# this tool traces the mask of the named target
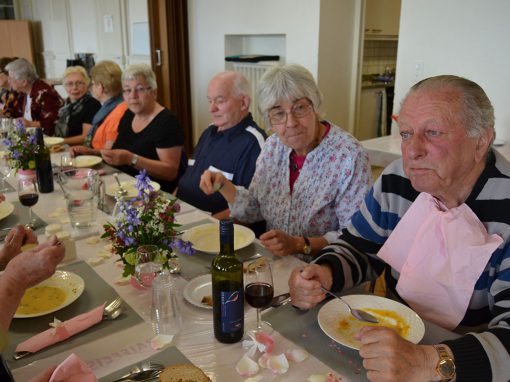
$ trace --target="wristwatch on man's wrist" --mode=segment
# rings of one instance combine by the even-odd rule
[[[453,358],[452,358],[444,345],[436,345],[434,346],[439,356],[439,360],[436,366],[436,372],[442,377],[441,381],[444,382],[451,381],[455,377],[456,369],[455,364]]]
[[[312,251],[311,243],[310,243],[309,239],[305,236],[303,236],[304,241],[305,243],[303,249],[303,253],[306,255],[310,255]]]
[[[132,157],[131,162],[131,166],[134,167],[136,166],[138,160],[138,156],[137,154],[133,154]]]

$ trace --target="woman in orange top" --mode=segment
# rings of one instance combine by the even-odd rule
[[[92,128],[90,129],[83,146],[74,146],[70,148],[71,155],[100,155],[100,150],[104,148],[108,149],[111,148],[117,137],[117,131],[119,122],[127,109],[127,105],[123,100],[121,93],[122,89],[121,77],[122,73],[121,68],[113,61],[106,60],[98,63],[91,70],[91,91],[94,97],[102,104],[101,108],[95,116],[92,122]]]

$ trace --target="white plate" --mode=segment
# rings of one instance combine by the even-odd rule
[[[0,202],[0,220],[1,220],[9,216],[14,210],[14,205],[11,203],[7,201],[2,201],[4,202]]]
[[[501,139],[496,139],[493,141],[493,145],[496,146],[502,146],[506,144],[505,140]]]
[[[102,162],[102,158],[100,156],[86,155],[82,155],[74,158],[75,166],[75,167],[82,168],[87,168],[95,166]]]
[[[212,296],[212,282],[210,273],[205,275],[199,276],[189,281],[185,287],[183,291],[183,295],[186,300],[191,304],[198,307],[206,309],[212,309],[212,306],[207,305],[201,303],[203,296]]]
[[[188,229],[182,236],[182,239],[186,241],[190,241],[195,249],[202,252],[213,254],[218,254],[220,249],[219,238],[219,223],[208,223]],[[254,232],[250,229],[244,226],[234,224],[234,249],[237,250],[241,249],[251,244],[255,238]]]
[[[138,194],[138,190],[136,187],[136,180],[131,180],[127,181],[121,181],[121,184],[124,190],[128,191],[127,192],[126,198],[135,198]],[[110,196],[115,196],[115,194],[119,188],[118,184],[116,182],[109,184],[106,188],[106,194]],[[150,184],[153,188],[155,192],[160,191],[160,184],[151,180]]]
[[[362,326],[370,325],[374,327],[374,324],[369,324],[359,321],[350,315],[347,306],[337,299],[333,299],[327,303],[319,310],[318,317],[318,321],[319,325],[326,335],[332,339],[348,347],[359,350],[360,342],[354,339],[353,335],[359,331]],[[364,309],[368,311],[378,318],[380,322],[383,320],[390,320],[394,323],[396,321],[381,316],[370,309],[389,311],[401,318],[402,323],[409,326],[407,333],[402,337],[414,343],[418,343],[423,337],[425,331],[424,324],[420,317],[410,308],[396,301],[372,295],[349,295],[347,296],[342,296],[353,308]],[[346,325],[340,330],[340,322],[342,322]]]
[[[69,305],[77,299],[83,293],[85,285],[84,280],[78,275],[74,273],[65,271],[59,271],[57,270],[54,275],[36,286],[47,286],[58,287],[62,289],[66,292],[66,297],[60,306],[50,309],[46,311],[34,314],[15,314],[13,318],[28,318],[42,316],[59,310]]]
[[[46,146],[50,147],[54,145],[63,143],[64,142],[64,138],[60,137],[56,137],[44,136],[44,138],[43,139]]]

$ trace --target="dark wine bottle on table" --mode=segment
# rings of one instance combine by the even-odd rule
[[[223,343],[233,343],[242,339],[244,332],[244,299],[243,276],[243,268],[242,264],[235,255],[234,250],[234,225],[232,219],[220,220],[220,253],[213,259],[211,271],[212,277],[212,288],[213,310],[214,334],[217,340]]]
[[[50,152],[44,143],[43,134],[42,128],[37,128],[36,131],[37,145],[35,153],[36,170],[39,192],[44,193],[48,193],[54,191],[53,176]]]

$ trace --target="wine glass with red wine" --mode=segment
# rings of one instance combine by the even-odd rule
[[[18,197],[21,204],[29,208],[29,217],[28,222],[26,226],[32,229],[35,225],[32,216],[32,207],[38,202],[39,194],[37,186],[36,178],[31,178],[29,179],[19,179],[18,184]]]
[[[246,325],[246,330],[253,333],[262,332],[268,334],[272,333],[273,329],[269,323],[261,320],[261,309],[270,306],[274,293],[273,278],[272,276],[271,265],[266,258],[260,258],[247,264],[244,277],[245,293],[245,299],[250,306],[256,308],[257,312],[257,320],[255,326],[251,325]]]

